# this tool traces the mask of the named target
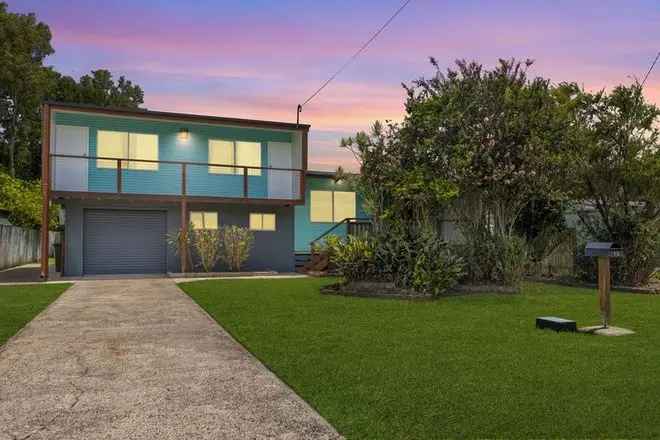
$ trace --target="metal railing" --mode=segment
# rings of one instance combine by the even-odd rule
[[[304,169],[246,166],[231,164],[184,161],[156,160],[94,156],[83,156],[59,154],[51,154],[51,190],[58,192],[82,192],[89,193],[182,196],[220,198],[264,199],[293,201],[301,200],[304,193]]]
[[[371,231],[372,227],[372,221],[368,218],[345,218],[330,228],[310,242],[310,249],[312,252],[318,242],[342,226],[346,224],[346,234],[350,236],[356,236],[365,235]]]

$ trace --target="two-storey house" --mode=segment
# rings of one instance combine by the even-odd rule
[[[194,270],[194,263],[180,257],[165,239],[188,222],[195,228],[216,228],[222,225],[240,225],[254,231],[255,240],[245,270],[272,270],[289,273],[295,269],[295,254],[308,252],[310,240],[348,218],[362,216],[358,196],[334,180],[332,174],[307,171],[309,125],[141,110],[121,110],[60,103],[46,103],[43,107],[43,216],[47,219],[50,203],[60,204],[63,212],[63,274],[69,276],[96,274],[162,273]],[[48,277],[48,266],[45,257],[42,261],[42,277]]]

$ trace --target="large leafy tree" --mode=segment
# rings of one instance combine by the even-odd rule
[[[92,70],[90,74],[84,75],[77,81],[69,76],[64,76],[54,71],[52,77],[52,86],[48,94],[49,99],[62,102],[81,103],[107,107],[132,108],[138,108],[144,101],[144,95],[140,86],[122,76],[115,82],[110,71],[104,69]]]
[[[474,62],[457,61],[456,67],[442,73],[434,59],[431,64],[437,69],[435,77],[420,79],[408,87],[407,116],[402,132],[404,142],[415,145],[418,150],[427,152],[433,167],[448,174],[448,178],[458,186],[461,194],[460,201],[455,207],[462,224],[485,227],[502,237],[514,236],[516,220],[532,198],[555,198],[554,185],[558,177],[557,154],[562,134],[560,113],[548,80],[541,78],[529,79],[526,72],[532,61],[501,60],[491,71]]]
[[[402,226],[407,233],[413,225],[412,235],[431,226],[438,233],[439,221],[450,212],[452,219],[457,220],[467,244],[470,276],[473,280],[498,281],[513,283],[518,279],[524,253],[524,241],[516,235],[516,222],[532,198],[552,200],[560,195],[554,190],[559,177],[558,158],[562,135],[563,114],[554,98],[549,81],[541,78],[528,79],[527,70],[532,61],[500,60],[497,66],[490,70],[475,62],[457,61],[455,67],[442,72],[435,60],[430,59],[437,73],[430,78],[422,78],[407,86],[406,116],[402,124],[376,125],[371,135],[362,133],[342,143],[356,153],[361,163],[361,184],[374,207],[374,212],[388,223]]]
[[[0,164],[8,169],[10,175],[26,179],[39,178],[41,163],[41,129],[40,104],[45,100],[52,100],[114,107],[137,108],[143,103],[143,92],[140,86],[121,76],[116,82],[108,70],[94,70],[77,81],[71,77],[62,75],[44,64],[45,58],[54,52],[50,42],[51,33],[47,24],[38,21],[34,14],[21,14],[8,12],[6,3],[0,2]]]
[[[566,190],[573,199],[580,202],[577,212],[584,230],[593,239],[616,242],[624,248],[625,258],[617,263],[616,277],[621,282],[633,284],[644,283],[653,271],[654,258],[660,248],[660,108],[645,101],[641,84],[635,83],[629,86],[618,86],[610,92],[588,93],[575,84],[564,84],[557,88],[557,96],[569,118],[565,147],[563,168],[569,171],[566,181]]]
[[[37,20],[34,14],[16,14],[8,12],[6,3],[0,1],[0,144],[2,148],[1,158],[12,176],[16,175],[18,170],[21,175],[32,175],[33,167],[31,162],[38,146],[39,104],[45,95],[49,85],[49,73],[43,66],[43,59],[54,52],[50,44],[51,34],[47,25]]]

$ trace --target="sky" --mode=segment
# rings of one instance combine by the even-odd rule
[[[343,0],[327,1],[253,0],[231,1],[209,0],[106,0],[102,1],[66,0],[6,0],[12,12],[33,12],[51,28],[55,53],[46,60],[60,72],[77,78],[93,69],[108,68],[116,77],[123,75],[144,88],[146,109],[294,122],[297,104],[304,101],[375,32],[401,4],[402,0]],[[475,60],[492,67],[500,58],[534,59],[530,73],[548,78],[555,82],[576,81],[591,90],[605,89],[643,77],[660,48],[660,0],[486,1],[466,0],[413,0],[365,52],[303,109],[300,121],[311,125],[309,168],[334,171],[338,165],[353,171],[357,168],[351,154],[339,147],[340,139],[368,129],[377,120],[402,120],[405,95],[401,84],[435,73],[427,59],[433,55],[443,67],[450,67],[456,59]],[[660,64],[648,79],[644,93],[650,101],[660,105]]]

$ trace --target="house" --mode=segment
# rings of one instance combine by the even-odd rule
[[[159,273],[194,270],[194,263],[178,256],[173,247],[167,245],[166,237],[178,231],[182,225],[191,222],[195,228],[216,228],[220,225],[239,225],[254,230],[254,244],[245,270],[272,270],[289,273],[295,269],[296,253],[308,254],[310,242],[330,229],[341,235],[349,232],[346,219],[364,216],[359,197],[331,173],[308,171],[307,166],[309,125],[141,110],[113,109],[51,102],[43,105],[42,175],[44,200],[59,204],[64,211],[63,254],[63,274],[69,276],[96,274]],[[42,276],[48,277],[48,265],[43,261]],[[44,203],[43,216],[47,217],[50,203]]]

